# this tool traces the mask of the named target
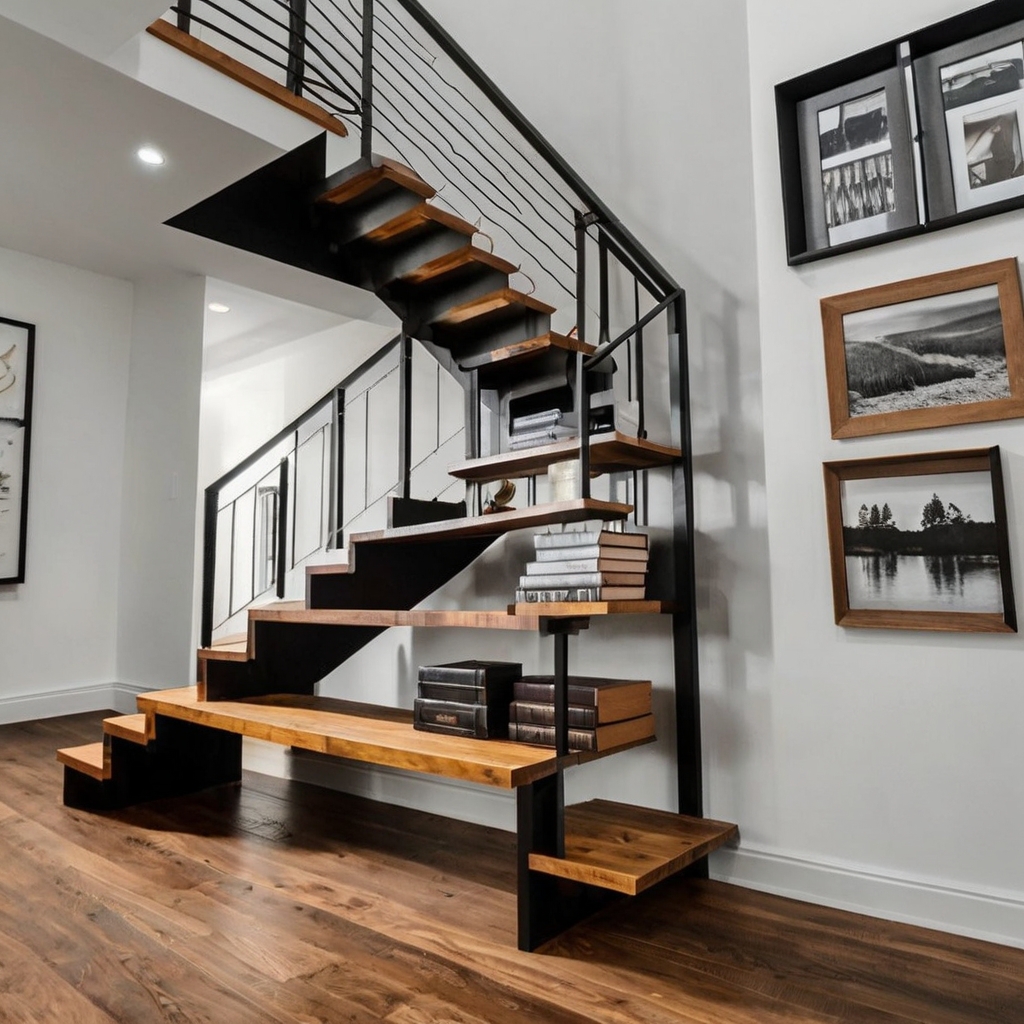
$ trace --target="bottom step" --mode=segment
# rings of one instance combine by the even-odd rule
[[[61,763],[102,782],[110,778],[110,763],[104,742],[100,742],[74,747],[57,750],[57,760]]]
[[[634,896],[739,836],[737,825],[601,800],[592,801],[565,808],[565,858],[535,853],[529,855],[529,868],[535,871]]]

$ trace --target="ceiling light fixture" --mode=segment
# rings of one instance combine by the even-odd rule
[[[230,312],[230,308],[229,306],[219,302],[212,302],[208,304],[208,309],[212,312],[221,314]]]
[[[160,151],[153,147],[149,146],[143,146],[137,152],[137,156],[139,160],[148,165],[155,166],[163,165],[165,162],[165,157]]]

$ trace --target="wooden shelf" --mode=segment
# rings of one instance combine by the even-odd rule
[[[533,448],[464,461],[449,466],[448,473],[457,478],[477,482],[486,482],[532,476],[544,471],[553,464],[578,458],[580,449],[579,439],[575,438]],[[671,464],[682,456],[679,449],[614,431],[590,437],[591,475],[649,468]]]
[[[137,705],[147,716],[162,715],[250,737],[351,760],[512,789],[555,773],[559,763],[551,749],[502,740],[480,740],[414,730],[411,711],[320,697],[296,695],[278,695],[223,702],[200,702],[194,687],[140,694]],[[582,757],[573,752],[561,760],[562,768],[593,759],[593,753]],[[602,752],[606,757],[627,747]],[[95,762],[96,751],[89,753]]]
[[[535,871],[631,895],[636,895],[739,836],[736,825],[600,800],[593,801],[565,808],[565,859],[531,852],[528,866]]]
[[[680,609],[677,603],[657,600],[621,600],[617,601],[581,602],[520,603],[510,606],[510,610],[517,616],[528,616],[532,615],[548,618],[577,618],[597,616],[636,614],[670,614]]]
[[[531,631],[537,631],[541,616],[536,613],[517,614],[509,609],[474,611],[448,610],[305,609],[291,611],[260,608],[250,610],[250,621],[263,621],[348,626],[387,627],[445,627]]]
[[[630,505],[593,499],[576,499],[571,501],[531,506],[513,511],[356,534],[350,536],[350,545],[372,541],[377,542],[388,541],[392,542],[437,540],[476,536],[497,536],[518,529],[530,529],[542,526],[591,520],[623,520],[634,510]]]

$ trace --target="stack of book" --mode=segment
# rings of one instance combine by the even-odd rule
[[[470,660],[449,664],[420,667],[418,675],[418,695],[414,702],[414,728],[443,734],[481,738],[508,737],[509,709],[513,696],[513,684],[522,677],[522,665],[515,663]]]
[[[578,419],[575,412],[566,412],[556,408],[527,415],[513,417],[510,424],[509,435],[509,448],[514,451],[544,445],[578,436]]]
[[[570,676],[568,682],[569,749],[598,752],[654,737],[652,707],[651,682],[645,681],[576,677]],[[526,743],[548,746],[555,746],[554,711],[554,681],[552,676],[526,676],[514,684],[514,700],[510,708],[509,738]]]
[[[648,559],[648,539],[646,534],[590,530],[535,534],[535,560],[528,563],[515,594],[515,603],[533,603],[583,601],[642,600],[645,596]]]

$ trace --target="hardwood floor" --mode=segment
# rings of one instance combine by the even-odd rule
[[[0,728],[0,1022],[76,1024],[108,1022],[386,1022],[390,1024],[520,1024],[524,1022],[628,1024],[807,1024],[821,1022],[964,1024],[1024,1022],[1024,952],[789,901],[714,882],[673,879],[575,929],[536,955],[515,949],[514,855],[511,835],[248,773],[244,785],[104,816],[64,809],[55,749],[96,738],[103,715],[91,714]]]

